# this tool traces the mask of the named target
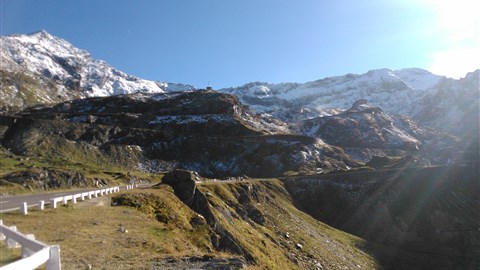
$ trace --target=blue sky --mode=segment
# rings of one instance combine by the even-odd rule
[[[253,81],[280,82],[304,82],[349,73],[363,73],[371,69],[417,67],[427,69],[437,74],[453,77],[462,77],[480,66],[479,17],[476,13],[480,8],[477,0],[389,0],[385,1],[349,0],[298,0],[294,1],[278,0],[168,0],[163,1],[91,0],[74,1],[30,0],[1,0],[0,35],[29,33],[43,29],[70,42],[74,45],[90,52],[94,58],[102,59],[123,71],[147,79],[192,84],[198,87],[205,87],[209,82],[215,88],[237,86]]]

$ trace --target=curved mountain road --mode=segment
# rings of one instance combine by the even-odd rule
[[[81,192],[86,192],[100,189],[98,188],[88,188],[89,189],[66,190],[68,191],[52,192],[39,194],[35,194],[6,196],[0,196],[0,213],[10,212],[19,210],[22,203],[26,202],[29,207],[37,206],[41,200],[45,201],[45,205],[50,204],[50,199],[64,196],[77,194]],[[150,184],[141,184],[136,187],[139,188],[144,188],[150,186]],[[126,186],[120,186],[120,190],[126,190]]]

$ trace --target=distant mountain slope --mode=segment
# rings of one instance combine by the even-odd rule
[[[479,83],[480,71],[472,72],[462,79],[456,80],[436,75],[418,68],[396,70],[388,69],[372,70],[364,74],[349,74],[342,76],[330,77],[306,83],[274,83],[254,82],[238,87],[220,89],[217,91],[237,96],[241,102],[257,112],[267,114],[286,122],[292,123],[323,116],[334,115],[348,109],[357,99],[366,99],[374,106],[381,108],[390,114],[402,114],[414,119],[421,124],[462,136],[478,134],[479,94]],[[77,48],[63,39],[51,35],[43,30],[29,35],[15,35],[0,37],[1,48],[0,77],[0,110],[18,110],[34,104],[56,103],[77,98],[118,95],[140,92],[145,93],[159,93],[175,91],[191,91],[196,90],[195,86],[150,81],[129,75],[114,68],[104,61],[93,59],[88,52]]]
[[[306,120],[300,125],[302,131],[306,134],[324,139],[328,143],[344,147],[377,148],[399,149],[406,150],[417,150],[421,144],[419,137],[424,137],[425,130],[414,125],[414,128],[399,125],[392,117],[385,113],[380,108],[372,106],[364,99],[360,99],[354,103],[351,108],[343,112],[333,116],[328,116]]]
[[[360,162],[368,162],[375,156],[408,156],[408,160],[413,160],[418,164],[446,164],[458,150],[459,138],[424,126],[405,116],[389,114],[381,109],[370,104],[364,98],[355,102],[351,108],[336,115],[307,119],[292,126],[301,134],[319,138],[329,144],[341,147],[351,156]]]
[[[388,108],[389,112],[399,113],[410,115],[421,109],[414,106],[404,106],[405,103],[413,104],[429,93],[434,92],[437,86],[446,78],[435,75],[425,70],[412,68],[399,70],[383,69],[373,70],[361,75],[349,74],[343,76],[331,77],[301,84],[297,83],[289,83],[273,84],[257,82],[234,88],[221,89],[222,92],[228,92],[239,96],[245,103],[249,104],[258,111],[270,113],[276,115],[280,118],[287,118],[292,114],[291,110],[296,108],[297,117],[305,119],[314,115],[319,115],[331,114],[332,109],[348,109],[354,101],[363,98],[369,100],[373,105],[383,108]]]
[[[286,83],[274,84],[259,82],[249,83],[239,87],[222,89],[218,91],[237,95],[243,103],[260,113],[266,113],[287,122],[297,122],[318,117],[335,115],[342,111],[347,110],[357,99],[367,99],[373,106],[381,108],[390,114],[398,114],[405,115],[417,121],[423,125],[429,126],[461,136],[465,134],[478,134],[479,97],[480,89],[479,84],[480,70],[470,73],[465,78],[457,80],[435,75],[423,69],[410,68],[398,70],[384,69],[372,70],[364,74],[349,74],[342,76],[332,77],[305,83]]]
[[[466,75],[466,77],[459,80],[451,80],[445,81],[439,86],[437,91],[426,96],[421,100],[422,109],[413,116],[416,121],[424,125],[427,125],[440,130],[444,130],[456,135],[464,137],[478,137],[480,133],[479,126],[480,108],[480,69]]]
[[[1,48],[0,55],[1,59],[0,68],[2,75],[1,84],[2,88],[1,93],[3,97],[0,107],[22,107],[38,103],[58,102],[75,98],[127,94],[140,91],[150,93],[161,93],[172,89],[176,91],[183,90],[191,90],[195,88],[188,85],[148,81],[125,73],[100,60],[93,59],[88,52],[77,48],[65,40],[51,35],[43,30],[29,35],[13,35],[0,37]]]

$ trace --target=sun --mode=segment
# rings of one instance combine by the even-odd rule
[[[459,78],[464,77],[466,73],[473,71],[480,68],[480,16],[477,15],[480,8],[480,1],[476,0],[458,0],[454,1],[442,0],[424,0],[423,4],[433,13],[433,26],[443,39],[439,41],[443,49],[432,52],[431,61],[428,69],[434,73],[454,78]]]

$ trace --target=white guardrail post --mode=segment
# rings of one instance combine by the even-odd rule
[[[23,269],[27,270],[34,269],[46,263],[46,270],[61,270],[60,254],[60,250],[59,246],[49,246],[34,239],[34,235],[24,235],[16,231],[16,227],[8,227],[3,225],[3,221],[0,219],[0,235],[4,235],[6,242],[13,242],[17,245],[18,242],[22,248],[22,259],[16,261],[4,266],[0,267],[0,270],[14,270]]]
[[[0,231],[0,241],[4,241],[6,238],[2,231]],[[3,220],[0,220],[0,228],[2,228],[3,224]]]
[[[45,201],[44,200],[40,200],[39,203],[38,207],[40,211],[41,210],[44,210],[45,205]]]
[[[75,205],[77,202],[77,198],[81,198],[82,193],[81,195],[81,193],[73,195],[72,196],[72,200]]]
[[[28,211],[28,207],[26,202],[23,202],[20,207],[20,212],[25,215],[27,215]]]
[[[53,245],[55,246],[50,246],[49,254],[50,256],[49,260],[47,262],[46,269],[48,270],[52,269],[53,270],[60,270],[61,268],[60,251],[60,247],[57,245]]]
[[[22,247],[22,259],[1,267],[0,270],[34,269],[46,263],[46,270],[61,270],[60,251],[60,247],[57,245],[49,246],[36,240],[33,234],[24,235],[17,231],[16,226],[7,227],[3,225],[3,221],[0,219],[0,240],[4,240],[7,247],[11,248]],[[50,207],[54,209],[57,208],[57,203],[62,202],[66,205],[70,199],[74,203],[76,203],[79,197],[83,202],[85,198],[92,199],[92,196],[96,197],[105,195],[120,191],[120,186],[102,189],[54,198],[50,198]],[[26,202],[23,202],[20,208],[20,212],[26,215],[28,212],[28,206]],[[39,210],[44,210],[45,204],[45,200],[40,200],[38,206]],[[132,189],[132,185],[127,185],[127,190]]]

